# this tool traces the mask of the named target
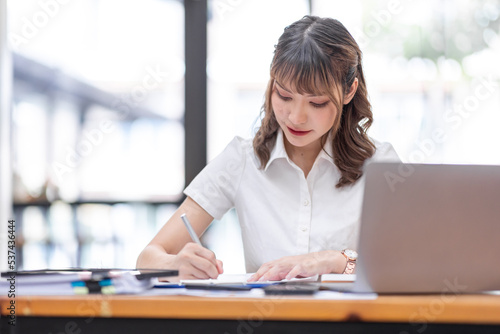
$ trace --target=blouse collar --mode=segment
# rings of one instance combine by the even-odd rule
[[[293,164],[287,153],[284,144],[284,136],[283,132],[280,127],[277,132],[276,142],[271,152],[270,158],[266,165],[264,169],[266,171],[273,161],[280,159],[287,159],[288,163]],[[315,161],[322,159],[328,161],[334,165],[333,157],[332,136],[330,133],[323,148],[319,153]]]

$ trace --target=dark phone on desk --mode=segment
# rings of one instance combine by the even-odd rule
[[[315,293],[315,292],[319,290],[319,286],[314,285],[302,284],[277,284],[275,285],[271,285],[264,288],[265,294],[268,295],[311,295]]]

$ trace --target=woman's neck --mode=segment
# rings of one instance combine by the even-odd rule
[[[311,170],[316,159],[323,146],[319,140],[308,145],[303,147],[299,147],[291,145],[285,137],[284,142],[285,149],[289,157],[298,167],[302,169],[306,178]]]

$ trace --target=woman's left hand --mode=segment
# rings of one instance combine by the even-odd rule
[[[284,279],[291,279],[297,277],[308,277],[319,274],[334,273],[342,273],[345,268],[347,259],[342,255],[340,251],[332,250],[328,250],[301,255],[293,256],[288,256],[265,263],[259,269],[248,281],[278,281]]]

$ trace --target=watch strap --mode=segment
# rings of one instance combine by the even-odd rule
[[[342,254],[346,259],[347,260],[345,270],[344,268],[343,274],[354,274],[356,263],[356,258],[352,258],[347,255],[345,251],[346,250],[342,250]]]

